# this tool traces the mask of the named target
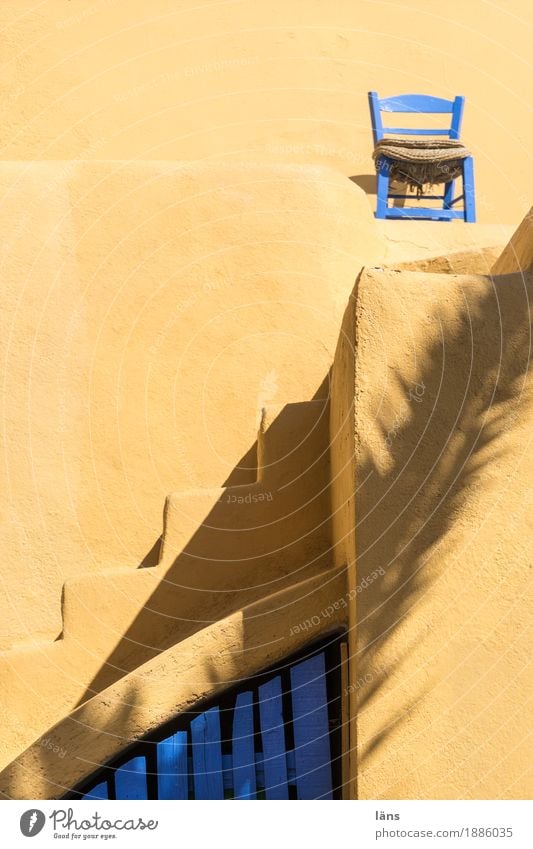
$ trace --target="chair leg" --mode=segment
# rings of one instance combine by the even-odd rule
[[[463,182],[464,204],[464,221],[468,223],[475,223],[476,219],[475,194],[473,162],[473,157],[468,157],[463,160]]]
[[[377,174],[377,197],[376,218],[381,219],[385,219],[387,215],[388,202],[389,180],[390,166],[388,160],[382,157],[379,161],[379,166]]]
[[[443,209],[450,209],[453,200],[454,182],[453,180],[446,183],[445,186],[444,196]]]

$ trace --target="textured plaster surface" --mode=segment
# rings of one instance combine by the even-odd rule
[[[419,271],[426,269],[433,272],[478,273],[488,274],[494,261],[504,249],[515,228],[512,224],[478,224],[466,226],[461,221],[443,222],[432,222],[412,220],[380,220],[375,222],[386,243],[385,250],[385,262],[387,266],[402,266],[407,268],[405,264],[416,263]],[[441,267],[435,263],[438,259]],[[465,259],[468,263],[465,268]]]
[[[359,281],[352,319],[356,343],[354,456],[356,473],[357,617],[356,693],[357,701],[358,789],[360,798],[529,798],[531,791],[527,738],[531,727],[530,691],[531,555],[533,536],[531,505],[533,396],[530,377],[531,327],[528,307],[533,293],[533,275],[518,274],[501,277],[365,270]]]
[[[355,396],[355,327],[354,316],[359,281],[357,281],[354,291],[350,297],[343,319],[331,374],[330,433],[331,478],[330,491],[333,561],[336,566],[345,565],[350,596],[348,602],[348,644],[349,652],[348,679],[349,727],[348,731],[349,747],[349,778],[348,798],[357,798],[357,701],[356,697],[357,665],[357,628],[355,587],[357,583],[357,547],[355,531],[356,513],[356,477],[354,444],[355,416],[354,402]]]
[[[1,759],[5,764],[76,706],[170,646],[221,617],[306,578],[330,565],[328,416],[326,375],[333,359],[340,320],[358,268],[381,259],[385,250],[363,191],[342,176],[321,167],[102,162],[1,163],[2,199],[0,215],[5,236],[3,264],[3,452],[2,645],[0,676],[3,693]]]
[[[316,577],[220,620],[144,665],[61,721],[0,774],[0,793],[9,798],[57,798],[130,744],[172,719],[179,713],[281,660],[304,645],[311,638],[307,630],[291,633],[291,626],[296,626],[330,604],[330,600],[343,597],[347,588],[343,569]],[[344,611],[339,607],[317,625],[312,634],[313,639],[336,633],[345,626]],[[67,753],[66,757],[58,757],[57,751]]]
[[[0,645],[5,649],[40,638],[54,639],[62,632],[61,597],[63,583],[81,575],[156,563],[166,497],[170,492],[197,491],[255,480],[254,446],[263,406],[313,399],[331,364],[344,305],[361,264],[379,262],[384,251],[364,193],[340,175],[321,167],[187,164],[163,162],[8,163],[0,163],[0,218],[3,234],[1,350],[3,378],[2,532]],[[187,529],[196,530],[200,500],[191,497]]]
[[[141,569],[112,569],[80,576],[64,583],[62,598],[63,629],[60,639],[4,652],[0,657],[3,721],[1,757],[5,764],[69,712],[164,651],[255,600],[270,597],[321,572],[331,564],[329,485],[329,405],[325,399],[264,408],[258,439],[256,482],[223,488],[174,493],[168,496],[159,565]]]
[[[520,225],[512,236],[501,255],[494,264],[492,270],[492,274],[496,275],[505,274],[521,271],[533,271],[533,207],[524,218]]]
[[[303,22],[301,3],[216,2],[192,8],[182,0],[131,0],[126,27],[121,6],[100,1],[83,8],[61,1],[4,0],[0,7],[3,53],[0,188],[3,395],[1,616],[2,762],[7,763],[53,725],[74,759],[97,742],[101,759],[117,751],[102,728],[133,738],[223,684],[235,661],[213,668],[214,648],[249,646],[238,610],[333,566],[348,566],[349,587],[364,589],[350,608],[350,674],[352,775],[362,797],[517,796],[524,792],[523,722],[524,601],[529,534],[527,436],[529,425],[526,350],[529,279],[456,276],[487,273],[531,203],[523,188],[532,172],[527,148],[530,34],[521,24],[529,3],[450,2],[436,14],[425,1],[379,3],[308,0]],[[479,225],[373,221],[375,190],[366,91],[466,94],[464,138],[475,155]],[[65,776],[45,745],[35,745],[5,775],[4,792],[19,797],[55,795]],[[256,637],[281,634],[294,611],[254,631],[250,663],[234,664],[241,676],[277,658]],[[530,267],[529,234],[514,240],[499,273]],[[201,685],[165,692],[166,675],[186,674],[189,654],[200,667]],[[337,348],[330,407],[322,404],[315,433],[316,406],[293,404],[326,397],[323,382]],[[341,318],[362,265],[398,268],[398,272],[365,271],[360,297]],[[330,415],[332,489],[322,426]],[[359,520],[358,566],[355,561],[354,516]],[[79,715],[88,719],[89,735],[77,728]],[[285,655],[299,642],[279,642]],[[298,484],[298,461],[309,471]],[[238,568],[224,577],[224,561]],[[422,275],[405,274],[416,263]]]
[[[407,92],[422,92],[450,98],[458,94],[466,95],[463,137],[474,154],[480,221],[511,223],[520,220],[531,206],[527,191],[533,172],[528,140],[533,125],[529,106],[532,81],[530,0],[449,0],[444,5],[425,0],[369,2],[365,0],[286,0],[274,3],[251,0],[193,4],[186,0],[129,0],[126,18],[120,2],[69,3],[62,0],[4,0],[0,5],[0,27],[3,33],[2,119],[0,138],[3,159],[156,159],[243,160],[329,165],[354,178],[376,198],[367,92],[373,89],[385,96]]]

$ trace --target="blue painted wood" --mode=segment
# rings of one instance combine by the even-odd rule
[[[147,799],[147,775],[146,760],[145,756],[137,756],[132,758],[126,763],[115,771],[115,788],[116,798],[121,800],[136,799]]]
[[[445,114],[452,113],[454,105],[454,101],[421,94],[406,94],[384,98],[379,99],[380,110],[384,112],[401,113]]]
[[[464,109],[464,104],[465,100],[464,96],[457,96],[454,101],[452,116],[452,121],[450,131],[450,139],[459,140]]]
[[[234,799],[256,799],[256,777],[254,743],[253,698],[253,692],[245,692],[238,694],[234,710],[232,737],[233,774]]]
[[[162,800],[181,800],[188,799],[188,793],[189,787],[188,778],[187,731],[179,731],[157,744],[156,751],[157,764],[158,798]]]
[[[379,99],[376,92],[369,92],[368,95],[372,126],[374,145],[383,137],[383,128],[380,109],[379,106]]]
[[[467,223],[475,223],[476,219],[475,191],[474,184],[473,157],[467,157],[463,162],[464,207],[464,218]]]
[[[192,720],[191,725],[195,798],[206,800],[224,799],[223,775],[219,707],[214,707]]]
[[[387,218],[423,219],[440,220],[463,219],[464,215],[463,210],[448,210],[431,208],[417,207],[389,207],[387,211]]]
[[[232,754],[222,754],[223,784],[224,789],[234,790],[234,762]],[[109,799],[108,781],[102,781],[86,792],[79,800]],[[158,795],[159,799],[187,799],[194,790],[194,770],[192,758],[187,758],[187,782],[190,793],[186,795],[163,796],[160,789]],[[265,788],[263,752],[254,752],[255,772],[255,780],[256,790]],[[295,755],[293,749],[286,753],[288,784],[296,784]],[[158,768],[161,762],[158,750],[157,756]],[[158,774],[158,784],[160,777]]]
[[[232,755],[223,754],[223,784],[225,789],[233,790],[234,785],[233,772],[233,760]],[[256,789],[260,790],[265,788],[263,752],[254,752],[255,766]],[[288,750],[286,754],[288,784],[296,784],[296,774],[294,750]],[[192,764],[192,760],[190,760],[190,771],[191,777],[193,771]]]
[[[414,128],[392,127],[383,127],[383,135],[399,135],[406,136],[404,135],[425,136],[444,136],[449,137],[450,133],[450,128],[430,129]]]
[[[109,799],[108,786],[107,781],[104,781],[97,784],[82,797],[82,800]]]
[[[289,798],[285,738],[285,732],[282,703],[281,677],[275,677],[258,688],[261,731],[263,747],[265,794],[267,799],[285,800]]]
[[[380,219],[384,219],[387,217],[389,189],[390,167],[388,160],[384,157],[381,157],[378,164],[377,181],[377,204],[376,217]]]
[[[224,793],[238,799],[255,799],[262,789],[267,799],[289,799],[289,785],[296,786],[298,798],[329,798],[332,791],[326,787],[326,769],[317,760],[322,751],[318,753],[317,742],[323,735],[317,734],[317,716],[321,716],[322,725],[325,729],[329,764],[329,736],[326,705],[326,720],[324,725],[322,713],[325,703],[324,654],[317,659],[298,663],[290,674],[293,705],[293,726],[295,731],[296,751],[286,751],[286,723],[290,718],[283,715],[282,676],[274,676],[257,690],[237,694],[233,712],[232,753],[222,755],[219,707],[214,707],[195,718],[190,724],[191,739],[185,730],[178,731],[155,745],[155,765],[157,780],[157,798],[162,799],[224,799]],[[148,798],[147,756],[132,756],[123,766],[110,772],[82,796],[84,800],[104,799],[114,795],[119,799],[144,799]],[[263,751],[255,752],[257,737],[254,733],[254,700],[258,692],[260,729]],[[303,683],[314,710],[309,710],[300,693]],[[309,714],[314,714],[316,709],[316,714],[308,725]],[[331,767],[329,767],[329,788],[331,788]],[[192,738],[192,748],[186,745]]]
[[[375,143],[387,135],[398,135],[447,136],[451,139],[459,139],[465,100],[464,96],[458,96],[452,101],[420,95],[406,95],[380,99],[376,92],[369,92],[369,102]],[[450,126],[446,128],[427,128],[383,127],[381,112],[412,114],[451,113],[452,117]],[[432,104],[447,104],[446,108],[432,108]]]
[[[389,199],[403,199],[408,200],[412,202],[413,200],[413,194],[403,194],[389,193]],[[443,195],[435,195],[431,195],[432,200],[443,200],[445,196]],[[457,198],[452,201],[452,203],[458,202],[456,201],[461,198]]]
[[[459,140],[465,100],[464,96],[456,96],[452,101],[425,95],[409,94],[380,99],[375,91],[368,93],[374,144],[389,135],[434,136],[447,136],[451,139]],[[388,167],[384,157],[377,174],[377,195],[376,218],[423,218],[435,220],[450,220],[454,218],[461,218],[469,224],[476,221],[473,162],[471,158],[463,160],[463,190],[465,201],[463,210],[451,210],[458,198],[453,199],[453,182],[445,184],[442,212],[429,207],[422,212],[422,207],[407,208],[389,207],[388,200],[392,197],[389,193]],[[451,114],[451,123],[448,129],[384,127],[380,112],[423,114]]]
[[[454,180],[445,183],[445,192],[443,197],[444,203],[443,205],[444,209],[450,209],[454,201],[453,197],[454,185]]]
[[[454,205],[459,202],[464,201],[464,195],[458,195],[451,200],[450,204],[450,208]]]
[[[332,799],[332,782],[327,690],[325,660],[325,654],[321,653],[292,667],[290,671],[293,723],[295,746],[296,785],[298,799]]]

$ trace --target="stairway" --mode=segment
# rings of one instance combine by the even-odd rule
[[[257,440],[257,475],[254,483],[217,489],[173,493],[167,497],[159,562],[154,568],[112,569],[72,580],[64,584],[62,602],[63,628],[61,638],[53,642],[13,649],[0,655],[5,691],[4,709],[18,712],[16,747],[21,750],[76,707],[168,649],[232,613],[323,573],[330,566],[328,402],[321,400],[264,408]],[[13,740],[6,741],[13,750]]]

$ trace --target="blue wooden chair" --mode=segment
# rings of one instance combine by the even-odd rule
[[[368,92],[374,142],[376,144],[387,136],[437,136],[446,137],[451,140],[459,140],[465,97],[457,96],[453,101],[426,95],[416,94],[399,95],[387,98],[379,98],[376,92]],[[390,163],[384,156],[378,161],[377,184],[377,201],[376,218],[409,218],[441,220],[462,219],[470,224],[476,221],[473,158],[469,156],[462,160],[462,170],[463,194],[454,198],[454,179],[444,184],[444,194],[430,197],[443,201],[442,208],[414,206],[408,207],[388,206],[389,199],[412,200],[412,195],[390,194],[389,189]],[[383,127],[381,112],[392,113],[441,114],[451,114],[451,125],[447,128],[431,129],[417,128]],[[453,208],[460,200],[464,201],[462,210]]]

